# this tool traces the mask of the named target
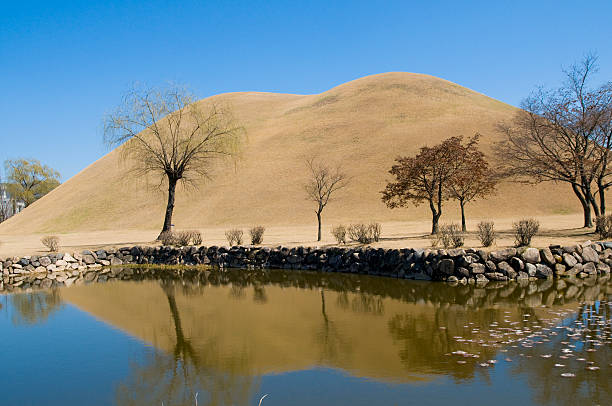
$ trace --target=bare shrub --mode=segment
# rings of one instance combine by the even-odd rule
[[[42,244],[47,248],[48,248],[50,252],[57,252],[59,245],[60,240],[59,237],[55,236],[46,236],[41,239]]]
[[[523,219],[513,223],[513,228],[515,236],[515,245],[518,247],[529,246],[533,237],[538,233],[539,229],[539,223],[536,219],[530,218],[528,219]]]
[[[441,226],[438,233],[438,237],[439,241],[445,249],[450,248],[456,248],[460,247],[464,245],[464,235],[459,225],[454,223],[446,224]]]
[[[263,236],[265,231],[265,227],[261,226],[255,226],[249,230],[249,232],[251,239],[251,244],[253,245],[257,245],[262,243],[263,241]]]
[[[191,241],[193,245],[197,245],[197,246],[201,245],[203,240],[202,236],[200,232],[196,230],[191,230],[190,233]]]
[[[596,222],[596,228],[600,239],[607,239],[612,237],[612,215],[605,215],[597,217]]]
[[[228,242],[230,246],[241,245],[243,240],[243,230],[239,229],[235,228],[237,229],[231,229],[225,232],[225,235]]]
[[[481,243],[483,247],[488,247],[494,244],[496,238],[496,234],[494,228],[494,222],[490,221],[481,221],[478,225],[478,236]]]
[[[370,236],[374,242],[378,242],[380,239],[380,237],[382,230],[381,224],[373,222],[369,224],[369,230]]]
[[[336,240],[338,244],[346,244],[346,242],[347,228],[343,225],[340,225],[333,227],[331,233],[332,235]]]
[[[362,244],[368,244],[374,241],[374,237],[373,232],[375,231],[374,228],[369,225],[362,223],[358,223],[349,225],[347,229],[347,233],[351,241],[358,242]]]
[[[177,239],[175,238],[175,234],[171,231],[165,231],[160,234],[158,238],[162,245],[165,246],[172,246],[177,245]]]
[[[174,235],[177,245],[182,246],[187,246],[190,244],[191,238],[191,232],[189,231],[179,231],[174,234]]]

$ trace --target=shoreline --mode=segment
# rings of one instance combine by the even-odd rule
[[[107,278],[109,273],[114,277],[129,274],[131,268],[140,266],[161,267],[172,273],[181,274],[185,271],[196,270],[224,272],[229,269],[312,271],[379,276],[400,279],[447,282],[458,285],[485,285],[490,282],[517,282],[547,279],[609,280],[612,263],[612,242],[587,243],[570,246],[551,246],[547,248],[509,248],[489,252],[472,248],[444,249],[389,249],[365,247],[350,248],[342,247],[315,248],[307,247],[278,247],[274,248],[251,246],[221,247],[190,246],[186,247],[146,247],[136,246],[94,251],[85,250],[80,253],[49,254],[42,256],[24,256],[0,261],[2,276],[0,291],[20,288],[65,286]]]

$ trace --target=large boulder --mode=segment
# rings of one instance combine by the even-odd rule
[[[123,261],[118,258],[113,256],[110,260],[110,264],[115,266],[118,265],[122,265],[123,263]],[[208,263],[210,263],[210,260],[209,262],[208,257],[204,257],[205,260],[208,260]]]
[[[536,277],[540,278],[541,279],[545,279],[552,278],[553,276],[553,272],[551,268],[546,265],[542,264],[537,264],[536,267]]]
[[[49,257],[45,256],[44,257],[40,257],[38,262],[40,263],[40,266],[46,267],[52,263],[51,259]]]
[[[512,257],[510,260],[510,264],[514,270],[518,271],[516,272],[523,271],[525,267],[525,266],[522,260],[517,257]]]
[[[90,265],[95,264],[96,260],[94,256],[90,254],[83,254],[82,259],[83,257],[83,261],[86,265]]]
[[[570,268],[574,267],[578,262],[574,256],[569,253],[564,253],[562,257],[563,257],[563,263],[569,267]]]
[[[470,272],[467,268],[463,267],[458,267],[456,273],[461,277],[469,278],[471,275],[470,276]],[[483,267],[484,269],[484,266]]]
[[[554,256],[549,248],[544,248],[540,250],[540,255],[541,259],[546,265],[551,266],[551,267],[555,265],[556,261]]]
[[[491,281],[507,281],[508,279],[508,277],[502,273],[500,272],[492,272],[490,273],[485,273],[485,276]]]
[[[486,269],[485,265],[480,263],[474,263],[470,264],[470,270],[472,274],[484,274]]]
[[[540,262],[540,253],[538,249],[534,248],[526,248],[521,254],[521,256],[522,260],[528,263],[536,264]]]
[[[62,258],[62,260],[67,262],[70,263],[74,263],[78,261],[72,256],[68,253],[65,253]]]
[[[448,259],[442,259],[439,264],[439,268],[440,272],[444,275],[452,275],[454,271],[454,261],[451,259],[446,258]]]
[[[504,249],[496,251],[491,252],[489,255],[490,260],[497,263],[497,262],[506,261],[516,255],[516,249],[514,248],[506,248],[508,249]]]
[[[583,272],[584,272],[590,275],[597,274],[597,269],[595,263],[591,262],[587,262],[587,263],[583,265]]]
[[[500,272],[504,275],[511,279],[515,279],[513,278],[516,277],[517,273],[507,262],[503,261],[497,264],[499,271]]]
[[[581,255],[584,262],[589,262],[598,263],[599,261],[599,256],[598,254],[593,248],[589,247],[584,247]]]
[[[535,277],[536,275],[537,270],[536,265],[529,263],[527,264],[526,265],[526,271],[529,277]]]

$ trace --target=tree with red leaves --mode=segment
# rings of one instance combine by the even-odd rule
[[[478,148],[478,140],[481,135],[477,134],[469,140],[468,144],[459,149],[457,158],[460,162],[452,178],[446,185],[446,189],[450,197],[456,199],[459,203],[461,211],[462,232],[466,232],[465,205],[470,202],[479,198],[484,198],[495,192],[495,188],[499,177],[493,172],[485,158],[485,156]]]

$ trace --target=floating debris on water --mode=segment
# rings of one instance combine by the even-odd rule
[[[562,377],[571,378],[575,377],[575,374],[573,373],[562,373],[561,375]]]

